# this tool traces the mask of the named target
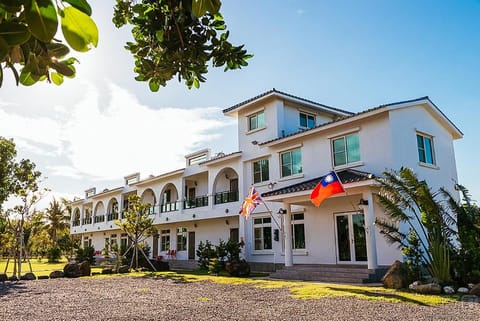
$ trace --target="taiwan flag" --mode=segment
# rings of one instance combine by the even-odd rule
[[[312,202],[315,206],[319,207],[322,202],[327,198],[335,194],[344,192],[345,191],[336,173],[333,171],[328,174],[329,175],[324,176],[322,180],[316,185],[311,194],[310,198]]]

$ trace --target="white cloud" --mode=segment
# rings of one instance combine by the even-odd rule
[[[106,106],[99,106],[101,92],[91,84],[83,84],[83,97],[71,106],[56,105],[48,116],[37,117],[16,115],[5,111],[6,103],[0,101],[0,121],[1,135],[14,138],[18,148],[24,151],[52,158],[44,173],[47,177],[60,176],[78,179],[93,178],[99,180],[120,179],[126,174],[139,171],[144,175],[157,174],[184,166],[184,155],[201,146],[208,145],[208,141],[218,137],[215,131],[231,123],[223,119],[220,108],[165,108],[153,109],[140,104],[136,98],[125,89],[112,84],[108,86],[110,93],[105,97],[112,97]]]

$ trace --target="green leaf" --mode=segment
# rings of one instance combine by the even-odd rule
[[[153,80],[152,78],[149,82],[149,87],[152,92],[156,92],[158,91],[160,86],[158,82]]]
[[[26,67],[24,67],[21,72],[20,77],[20,83],[25,86],[30,86],[36,83],[40,78],[31,72],[30,68]]]
[[[61,43],[50,43],[52,44],[47,44],[48,53],[50,57],[62,58],[68,54],[70,50],[67,46]]]
[[[59,73],[65,76],[70,77],[74,76],[75,73],[74,70],[73,70],[69,68],[70,66],[63,62],[52,62],[51,65],[51,67],[57,71]]]
[[[221,1],[219,0],[193,0],[192,3],[192,13],[198,18],[204,15],[208,12],[212,14],[215,14],[219,12],[221,5]]]
[[[44,42],[50,42],[56,34],[58,26],[58,22],[56,10],[52,0],[32,0],[30,5],[26,11],[26,19],[31,33],[38,39]]]
[[[164,38],[164,31],[162,30],[158,30],[156,33],[156,37],[159,42],[163,42]]]
[[[1,36],[0,37],[0,61],[1,61],[8,55],[9,51],[9,46],[6,40]],[[2,68],[1,66],[0,64],[0,68]]]
[[[91,6],[89,4],[86,0],[63,0],[61,1],[66,2],[89,16],[91,16],[92,12]]]
[[[7,43],[11,46],[19,45],[25,43],[30,37],[30,33],[27,26],[23,24],[11,22],[5,22],[0,25],[0,36],[2,36]]]
[[[63,34],[68,44],[76,51],[83,52],[90,50],[91,46],[97,47],[98,41],[98,29],[94,21],[87,15],[74,7],[66,7],[61,13],[61,22]]]
[[[60,85],[62,84],[64,80],[63,75],[60,74],[56,72],[52,72],[50,78],[52,82],[56,85]]]

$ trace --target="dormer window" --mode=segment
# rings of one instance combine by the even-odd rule
[[[202,162],[207,160],[207,154],[205,153],[206,154],[202,154],[189,158],[188,160],[188,164],[189,166],[201,163]]]
[[[139,182],[140,178],[140,173],[135,173],[124,177],[125,181],[125,185],[131,186],[132,185],[138,182]]]
[[[303,112],[300,112],[299,117],[300,123],[300,127],[304,129],[309,129],[314,128],[316,123],[315,120],[315,115]]]
[[[248,130],[250,131],[265,127],[264,111],[260,111],[248,117]]]

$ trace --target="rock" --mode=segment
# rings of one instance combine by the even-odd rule
[[[472,289],[475,285],[476,284],[470,283],[468,283],[468,289]]]
[[[36,280],[36,277],[34,273],[29,272],[29,273],[24,274],[21,278],[23,280]]]
[[[453,294],[455,293],[455,289],[451,286],[444,286],[443,288],[443,292],[446,294]]]
[[[479,297],[475,295],[463,295],[461,299],[461,301],[466,302],[474,302],[479,303],[480,301],[480,297]]]
[[[414,286],[412,286],[411,290],[417,293],[426,294],[440,294],[442,290],[442,287],[439,285],[434,283],[431,283],[427,284],[422,284]]]
[[[104,274],[113,274],[113,272],[112,268],[103,268],[101,273]]]
[[[409,285],[409,289],[411,289],[411,290],[415,287],[422,284],[421,281],[414,281],[413,283]]]
[[[243,260],[239,262],[227,262],[225,266],[226,271],[232,276],[236,276],[241,277],[248,276],[250,273],[250,265],[245,261]]]
[[[57,271],[53,271],[49,274],[49,278],[53,279],[58,278],[62,278],[64,277],[64,273],[63,271],[55,270]]]
[[[130,267],[127,265],[122,265],[119,267],[117,272],[120,273],[129,273],[130,271]]]
[[[68,263],[64,266],[63,273],[64,271],[64,276],[68,278],[75,278],[80,276],[81,275],[80,273],[79,264],[75,263]]]
[[[18,280],[17,276],[14,275],[8,278],[8,280],[12,282],[14,282],[18,281]]]
[[[4,282],[8,280],[8,276],[5,274],[0,274],[0,282]]]
[[[471,288],[471,289],[469,293],[469,294],[474,295],[480,296],[480,283],[479,283],[475,285]]]
[[[47,279],[49,279],[49,276],[45,275],[40,275],[42,276],[38,276],[38,280]]]
[[[469,289],[465,287],[461,287],[457,289],[457,293],[462,294],[467,294],[469,293]]]
[[[404,265],[400,261],[396,260],[389,269],[386,274],[382,277],[381,281],[386,288],[390,288],[397,289],[406,288],[408,285],[408,272]]]
[[[80,276],[90,276],[91,274],[91,270],[90,263],[87,261],[82,261],[78,266],[80,274]]]

